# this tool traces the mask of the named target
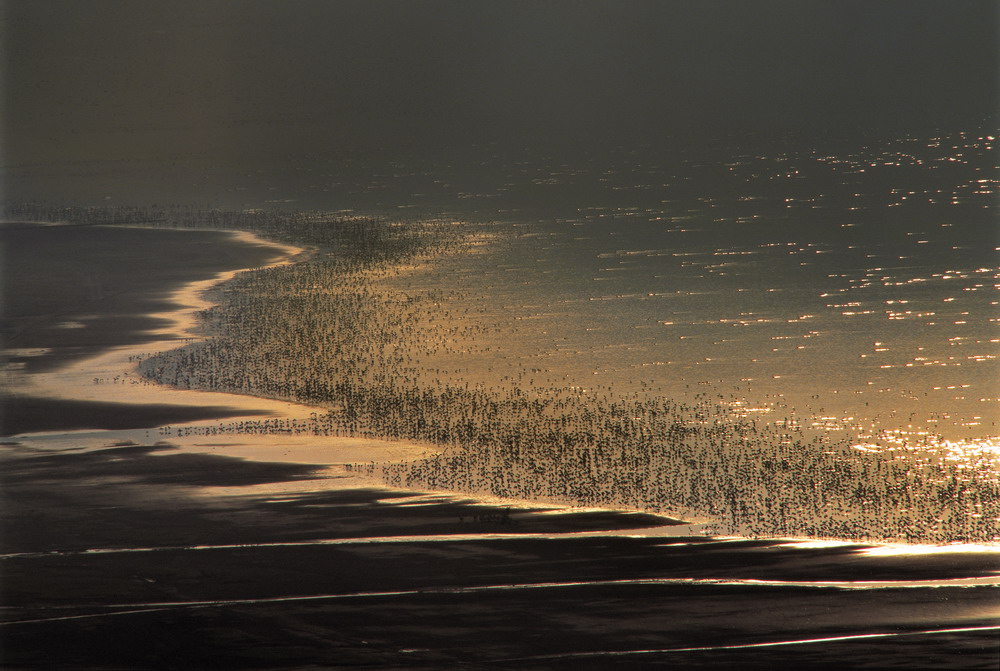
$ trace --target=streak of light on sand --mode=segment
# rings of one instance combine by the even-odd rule
[[[264,597],[256,598],[103,604],[71,604],[29,607],[33,611],[87,609],[117,609],[111,612],[101,612],[81,615],[0,622],[0,626],[7,626],[73,619],[91,618],[149,612],[164,609],[193,609],[235,606],[248,606],[286,603],[411,596],[474,594],[513,591],[559,589],[582,587],[671,586],[791,588],[811,588],[853,590],[871,590],[955,587],[968,588],[997,586],[1000,578],[977,578],[929,581],[870,582],[866,583],[811,581],[773,581],[745,579],[681,578],[650,578],[646,579],[532,583],[428,588],[420,589]],[[586,653],[571,653],[565,656],[585,656],[627,654],[645,654],[716,649],[724,649],[727,645],[717,648],[696,648]],[[953,629],[948,631],[975,631],[1000,630],[999,625],[992,627]],[[809,639],[800,642],[821,642],[847,639],[842,636],[825,639]],[[782,644],[776,643],[742,645],[734,647],[759,647]],[[892,636],[897,634],[867,634],[858,637]],[[944,633],[944,630],[928,630],[921,633]]]
[[[853,634],[821,638],[799,639],[732,645],[653,649],[610,651],[599,651],[542,655],[512,659],[503,661],[520,661],[554,659],[605,657],[616,657],[688,652],[748,649],[839,642],[855,640],[965,633],[987,632],[1000,630],[1000,626],[978,626],[976,627],[959,627],[897,632],[883,632],[863,634]]]
[[[217,544],[209,545],[97,548],[68,551],[21,552],[0,555],[0,560],[60,556],[59,557],[118,554],[255,549],[266,548],[350,545],[453,543],[481,541],[554,540],[615,537],[624,538],[637,538],[655,536],[673,537],[673,527],[654,527],[649,529],[551,533],[492,533],[376,536],[254,543]],[[703,541],[671,543],[667,547],[700,546],[741,541],[746,539],[708,539]]]
[[[57,371],[26,376],[18,384],[22,393],[41,397],[119,403],[171,404],[198,407],[222,407],[252,410],[262,414],[239,417],[240,421],[282,418],[307,418],[312,413],[326,413],[325,408],[266,398],[221,392],[171,388],[139,377],[136,373],[137,362],[151,353],[174,349],[186,341],[201,340],[198,313],[212,306],[208,292],[246,269],[221,272],[209,279],[190,283],[174,292],[167,299],[177,309],[149,315],[166,323],[158,332],[165,340],[115,348]],[[83,443],[91,450],[129,441],[141,444],[163,439],[187,452],[209,453],[260,461],[279,461],[301,463],[336,464],[370,460],[408,461],[426,456],[437,451],[429,446],[402,441],[383,441],[301,434],[293,435],[241,435],[234,441],[224,433],[211,436],[201,435],[196,431],[188,435],[177,435],[179,429],[192,430],[219,426],[218,418],[174,424],[166,435],[156,429],[88,430],[32,433],[13,437],[21,443],[42,449],[79,448]],[[266,240],[244,231],[228,231],[238,242],[274,248],[281,256],[261,269],[290,265],[311,250]],[[117,378],[123,383],[94,384],[94,379],[111,380]]]

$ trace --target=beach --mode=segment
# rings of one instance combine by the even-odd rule
[[[917,546],[710,535],[701,520],[607,506],[574,507],[554,496],[550,502],[421,488],[419,479],[405,489],[382,485],[383,474],[446,453],[426,440],[383,440],[361,422],[352,437],[322,426],[324,408],[237,394],[158,386],[133,368],[150,352],[203,339],[191,317],[207,306],[203,291],[237,271],[232,267],[160,292],[166,301],[151,316],[158,330],[118,331],[115,318],[131,324],[135,313],[108,316],[110,337],[82,354],[62,357],[50,341],[49,363],[21,371],[35,390],[15,416],[22,430],[3,445],[4,668],[285,668],[327,667],[560,669],[657,668],[667,664],[708,668],[841,668],[845,654],[862,667],[992,668],[998,657],[995,625],[998,558],[995,545]],[[293,250],[268,248],[250,264],[281,263]],[[246,244],[230,236],[212,243],[219,247]],[[378,381],[380,369],[364,369]]]
[[[4,578],[4,668],[303,668],[314,667],[556,669],[660,668],[665,664],[704,668],[842,668],[846,656],[859,668],[990,668],[996,663],[996,574],[983,571],[998,555],[958,548],[913,556],[901,547],[673,535],[677,528],[667,518],[610,511],[578,511],[485,504],[470,498],[390,490],[343,481],[319,467],[192,454],[165,445],[112,447],[94,451],[47,452],[6,446],[3,454],[5,554],[0,557]]]
[[[246,414],[234,407],[223,407],[225,400],[175,405],[167,390],[153,390],[126,378],[136,356],[163,348],[171,348],[192,337],[193,312],[204,307],[199,294],[209,285],[216,283],[236,269],[258,265],[276,257],[278,248],[252,243],[233,245],[219,244],[233,236],[217,232],[189,235],[178,232],[84,226],[49,226],[8,224],[3,228],[5,259],[6,378],[15,395],[4,398],[10,409],[4,414],[14,425],[4,427],[7,435],[51,430],[140,428],[123,423],[152,428],[172,423],[175,419]],[[125,401],[141,406],[122,413],[120,403]],[[183,253],[184,263],[174,262]]]
[[[218,425],[220,419],[240,418],[245,421],[305,419],[322,408],[242,395],[174,389],[145,380],[135,371],[137,362],[156,353],[203,339],[197,314],[211,305],[211,291],[244,269],[279,267],[306,250],[259,239],[247,232],[183,231],[130,227],[11,225],[4,228],[6,258],[13,260],[7,282],[8,308],[5,314],[9,328],[7,366],[10,393],[4,395],[3,434],[9,436],[23,434],[25,444],[61,448],[99,446],[128,441],[144,442],[165,437],[192,450],[265,459],[282,457],[333,462],[356,461],[378,452],[369,441],[341,440],[342,450],[306,437],[243,436],[239,441],[210,440],[179,434]],[[406,458],[414,448],[382,445],[384,458]],[[65,278],[99,277],[99,290]],[[60,258],[57,266],[48,258]]]
[[[0,165],[0,667],[14,671],[418,670],[1000,670],[1000,163],[999,4],[994,0],[793,0],[498,2],[391,0],[118,1],[3,0],[0,59],[4,93]]]

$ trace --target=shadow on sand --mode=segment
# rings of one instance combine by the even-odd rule
[[[169,445],[120,445],[92,451],[43,452],[8,443],[0,448],[4,490],[3,621],[4,668],[127,669],[342,668],[616,669],[635,668],[837,668],[845,653],[873,668],[988,668],[998,660],[993,631],[919,635],[927,627],[967,628],[993,621],[996,588],[846,589],[821,582],[968,578],[989,573],[982,556],[970,553],[920,557],[864,556],[859,545],[800,548],[783,542],[663,534],[682,529],[663,517],[611,511],[558,512],[543,507],[515,508],[433,493],[402,492],[366,486],[319,465],[253,462],[227,456],[182,453]],[[848,637],[838,642],[743,648],[724,647],[822,638]],[[888,632],[892,638],[854,639],[874,632]]]
[[[169,404],[132,404],[109,402],[43,398],[21,395],[0,395],[0,436],[8,437],[26,433],[64,431],[87,429],[104,430],[118,430],[152,428],[207,419],[214,419],[273,414],[264,410],[231,408],[223,406],[189,406]]]

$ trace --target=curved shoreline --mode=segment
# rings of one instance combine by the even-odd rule
[[[298,492],[372,486],[383,491],[440,496],[458,501],[473,500],[488,505],[525,508],[541,506],[555,514],[597,510],[592,506],[582,506],[563,501],[500,498],[492,495],[415,486],[402,488],[343,465],[362,463],[400,464],[425,458],[441,452],[438,446],[402,440],[311,434],[307,432],[256,434],[226,431],[226,423],[277,420],[304,420],[328,408],[246,394],[171,387],[139,375],[137,369],[142,359],[156,353],[172,351],[212,337],[198,332],[198,312],[217,305],[210,295],[240,273],[289,265],[315,250],[267,240],[249,231],[187,228],[168,230],[224,232],[237,241],[279,249],[283,254],[265,265],[221,271],[210,278],[186,283],[166,299],[175,309],[146,314],[167,324],[155,331],[166,339],[132,345],[112,346],[100,353],[53,371],[30,374],[18,392],[56,401],[116,404],[125,409],[157,406],[227,411],[219,416],[149,428],[60,430],[25,432],[4,438],[32,449],[81,452],[128,444],[149,444],[162,441],[185,452],[237,458],[252,461],[327,466],[319,479],[262,485],[267,491]],[[651,513],[669,523],[645,528],[642,533],[677,537],[701,529],[709,520],[672,518],[660,513]],[[204,496],[226,496],[233,493],[205,487]],[[159,226],[115,226],[119,228],[161,230]],[[638,512],[614,507],[600,510],[624,514]],[[237,488],[241,494],[256,488],[245,485]],[[604,533],[636,533],[634,528]]]
[[[367,461],[370,466],[359,473],[383,487],[438,491],[446,495],[462,494],[480,499],[484,496],[483,482],[493,482],[486,479],[478,483],[464,483],[438,476],[449,468],[447,460],[425,460],[414,463],[418,458],[441,454],[442,449],[425,443],[413,444],[412,440],[449,441],[465,450],[476,445],[474,438],[480,438],[485,446],[481,454],[473,454],[481,460],[472,466],[487,468],[505,453],[495,436],[471,423],[469,436],[459,433],[463,426],[453,420],[467,410],[461,403],[474,404],[481,399],[477,396],[460,396],[452,404],[453,396],[447,396],[448,402],[438,402],[445,397],[405,395],[389,396],[371,394],[356,385],[336,392],[349,400],[350,409],[362,418],[355,423],[352,414],[342,430],[335,412],[327,416],[325,428],[317,430],[306,421],[296,423],[294,415],[259,414],[241,425],[220,426],[212,421],[191,422],[182,426],[161,428],[159,435],[189,450],[274,461],[332,464],[354,464]],[[169,393],[180,399],[179,391],[187,391],[183,398],[189,400],[195,395],[209,394],[209,398],[218,399],[218,392],[189,391],[188,386],[201,386],[256,390],[282,398],[288,389],[296,389],[301,377],[314,370],[324,372],[315,380],[320,390],[327,389],[327,396],[318,393],[306,398],[323,399],[337,397],[325,385],[328,380],[354,380],[350,366],[343,370],[324,370],[325,361],[339,360],[339,356],[309,359],[313,349],[286,348],[286,357],[271,369],[267,367],[275,350],[256,346],[264,332],[272,337],[266,343],[286,344],[289,324],[295,324],[296,311],[286,311],[287,274],[299,270],[313,272],[312,266],[264,277],[264,286],[257,288],[255,277],[248,286],[261,289],[264,295],[280,299],[275,302],[248,302],[246,318],[250,319],[255,313],[273,315],[268,330],[251,320],[249,328],[236,332],[232,338],[225,337],[209,347],[186,352],[175,347],[170,353],[175,360],[168,376],[156,377],[179,385],[182,389],[169,388]],[[535,488],[507,487],[506,480],[501,483],[505,488],[488,487],[488,491],[507,500],[526,500],[540,502],[539,493],[545,496],[541,501],[561,498],[557,506],[601,505],[616,510],[644,510],[675,515],[677,510],[699,510],[694,504],[678,508],[674,498],[652,500],[654,505],[648,508],[639,498],[615,501],[613,497],[577,499],[575,505],[560,497],[561,490],[541,485]],[[188,284],[173,295],[173,302],[182,307],[156,315],[162,319],[166,315],[171,321],[167,332],[180,337],[192,337],[196,311],[212,303],[204,297],[204,292],[240,271],[228,271],[209,279]],[[676,409],[664,405],[662,419],[658,415],[660,408],[637,408],[640,415],[653,413],[655,420],[650,426],[650,435],[665,435],[671,445],[685,447],[687,443],[670,433],[683,418]],[[796,530],[771,524],[763,531],[744,527],[737,518],[724,526],[711,528],[713,532],[753,537],[775,538]],[[551,438],[535,424],[520,425],[511,420],[505,426],[513,444],[526,445],[537,439],[543,442]],[[447,419],[440,424],[431,424],[433,431],[411,431],[409,414],[395,420],[387,408],[397,407],[401,399],[412,404],[406,407],[435,423],[440,416]],[[131,388],[155,394],[167,390],[137,377],[122,380],[104,393],[126,395],[129,401],[135,400]],[[156,438],[147,430],[142,436],[136,431],[131,437],[123,432],[88,432],[86,440],[104,439],[105,445],[111,437],[148,444]],[[498,408],[493,414],[509,412],[517,418],[531,409],[521,399],[512,398]],[[238,376],[223,380],[229,371],[242,371],[259,363],[263,369],[251,385]],[[710,448],[717,451],[721,445],[714,437],[696,432],[693,438],[694,449]],[[256,399],[249,409],[255,410],[265,401],[259,397],[237,393],[223,395],[242,405],[249,403],[248,399]],[[327,272],[324,296],[344,283],[344,276],[336,272]],[[733,439],[746,439],[741,443],[753,448],[768,443],[767,439],[739,434]],[[79,442],[84,432],[51,435],[49,444],[60,439]],[[353,315],[357,304],[348,300],[331,313]],[[269,267],[290,263],[289,255],[302,249],[280,244],[287,254]],[[242,302],[226,301],[240,307],[234,314],[236,319],[230,323],[237,329],[245,321],[239,311],[244,309]],[[849,537],[821,529],[809,536],[815,538],[836,538]],[[582,422],[576,431],[585,431],[589,425],[566,409],[562,418]],[[306,289],[324,288],[315,283],[318,278],[309,273],[304,280]],[[661,474],[678,462],[675,460],[653,464]],[[603,460],[604,478],[616,468],[609,457]],[[678,488],[686,483],[685,473],[670,473]],[[303,412],[311,410],[310,406],[275,401],[280,407],[297,407]],[[363,320],[356,323],[347,320],[363,333],[368,323]],[[246,241],[260,240],[256,236],[247,233],[237,236]],[[354,432],[371,438],[342,438],[343,433],[350,435]],[[329,314],[334,304],[318,310],[317,314]],[[92,368],[82,380],[77,380],[79,388],[86,384]],[[359,471],[349,466],[343,470],[350,472],[352,480]],[[888,535],[884,538],[911,538],[905,534]],[[626,451],[632,443],[613,443]],[[622,439],[640,437],[633,431]],[[541,417],[540,422],[553,422],[553,418]],[[381,304],[375,301],[373,309],[377,310]],[[658,506],[662,500],[672,504]],[[257,293],[256,289],[249,294],[251,299]],[[675,416],[674,425],[666,422]],[[828,460],[817,465],[829,466]],[[276,380],[288,384],[272,384]],[[319,438],[318,433],[331,434]],[[209,355],[198,359],[207,350]],[[490,453],[494,447],[500,453]],[[561,464],[569,468],[576,464]],[[596,475],[592,467],[589,475]],[[391,337],[387,342],[397,343]],[[613,413],[612,418],[622,418]],[[117,363],[122,364],[120,354]]]
[[[290,465],[390,459],[410,443],[303,434],[175,436],[168,445],[78,449],[82,443],[105,443],[112,432],[50,434],[0,451],[10,503],[0,515],[6,533],[3,566],[9,587],[0,623],[14,658],[32,665],[42,650],[50,667],[52,659],[140,668],[158,659],[145,642],[165,639],[180,650],[199,650],[213,660],[272,644],[284,666],[361,664],[366,666],[443,668],[479,658],[494,666],[514,660],[600,660],[666,654],[812,644],[838,664],[843,655],[819,643],[911,636],[923,644],[908,660],[956,643],[987,666],[996,655],[979,641],[997,630],[987,617],[996,610],[996,548],[971,545],[923,552],[907,546],[778,538],[704,537],[695,526],[613,508],[587,509],[477,495],[376,484],[344,469]],[[163,387],[130,375],[127,383],[92,384],[81,372],[78,389],[133,400],[139,393],[189,399],[226,397],[252,408],[266,402],[258,397]],[[203,282],[186,284],[166,330],[196,337],[197,310],[211,301]],[[134,368],[127,355],[143,346],[107,351],[105,363]],[[52,640],[68,641],[50,652],[43,642]],[[547,628],[542,645],[513,642],[535,640]],[[121,636],[121,618],[128,618],[128,636]],[[356,650],[342,644],[361,640]]]
[[[197,332],[199,312],[215,305],[210,294],[239,273],[293,264],[297,257],[310,253],[310,249],[267,240],[247,231],[210,229],[214,232],[224,232],[236,241],[275,249],[281,254],[265,265],[217,272],[213,277],[186,283],[166,298],[175,309],[144,315],[167,323],[154,331],[163,340],[111,347],[98,354],[53,371],[25,375],[16,393],[48,400],[119,404],[127,411],[127,405],[221,410],[216,417],[137,429],[82,429],[26,432],[12,435],[6,439],[39,449],[96,448],[123,442],[147,443],[164,439],[185,451],[217,454],[254,460],[320,464],[339,464],[371,459],[406,460],[425,456],[430,449],[426,445],[366,439],[300,434],[235,435],[224,432],[227,421],[302,420],[327,409],[293,402],[235,393],[174,388],[154,382],[136,374],[139,361],[153,353],[168,351],[211,337]],[[172,230],[188,231],[200,229],[181,228]]]

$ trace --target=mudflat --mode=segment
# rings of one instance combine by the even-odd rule
[[[180,339],[180,335],[161,332],[168,321],[159,316],[175,308],[168,298],[179,289],[194,282],[210,279],[222,272],[263,265],[283,254],[276,247],[248,242],[224,231],[197,231],[81,225],[45,225],[10,223],[0,226],[0,248],[3,254],[2,310],[2,336],[8,370],[15,376],[56,370],[114,347]],[[20,393],[16,376],[13,384],[0,398],[0,435],[62,430],[143,428],[199,419],[241,416],[261,412],[223,408],[198,408],[167,404],[120,404],[46,398]]]
[[[189,406],[169,404],[133,404],[65,399],[54,399],[20,395],[0,395],[1,436],[8,436],[37,431],[65,431],[91,429],[115,430],[149,428],[180,422],[268,414],[265,410],[239,409],[223,406]]]
[[[169,295],[184,285],[211,278],[220,272],[259,266],[281,255],[274,247],[237,240],[228,232],[135,228],[88,225],[36,225],[15,223],[0,225],[0,246],[3,256],[3,339],[10,363],[21,364],[26,373],[47,370],[115,346],[163,340],[153,333],[164,321],[148,315],[170,311]]]
[[[302,456],[325,452],[278,447],[283,436],[187,436],[174,442],[89,444],[72,433],[65,440],[0,444],[0,536],[2,667],[10,669],[290,669],[323,668],[433,669],[842,668],[847,658],[853,668],[995,668],[1000,655],[996,645],[999,554],[991,547],[912,547],[704,536],[696,526],[654,514],[480,499],[452,493],[387,489],[343,465],[359,459],[335,452],[336,438],[313,436],[316,446],[332,445],[323,463],[308,463]],[[171,291],[218,275],[220,255],[234,240],[190,256],[196,270],[184,270],[188,232],[141,230],[133,241],[153,257],[158,233],[178,234],[156,281],[136,265],[91,293],[65,274],[67,300],[54,282],[38,299],[50,307],[34,314],[28,299],[13,323],[21,327],[12,358],[27,376],[76,362],[77,358],[130,344],[181,339],[183,330],[166,335],[153,314],[169,315]],[[132,402],[146,386],[113,378],[93,387],[118,391],[112,401],[23,396],[7,399],[18,415],[17,431],[132,428],[243,414],[237,407]],[[56,228],[70,267],[106,266],[99,248],[89,257],[68,242],[76,235],[125,235],[105,245],[127,259],[134,229]],[[259,258],[231,259],[236,268],[263,263],[272,247]],[[350,444],[374,460],[380,448]],[[91,389],[90,377],[81,376],[76,389]]]
[[[346,472],[305,464],[262,463],[215,455],[189,454],[164,444],[113,446],[102,450],[53,452],[8,445],[0,455],[3,476],[4,602],[0,630],[4,643],[4,669],[370,668],[587,669],[664,668],[840,668],[845,654],[862,668],[992,668],[996,661],[995,586],[980,583],[992,560],[980,553],[957,551],[918,556],[880,553],[863,544],[816,544],[702,537],[666,518],[625,512],[557,510],[541,505],[512,507],[442,494],[387,490],[355,480]]]

